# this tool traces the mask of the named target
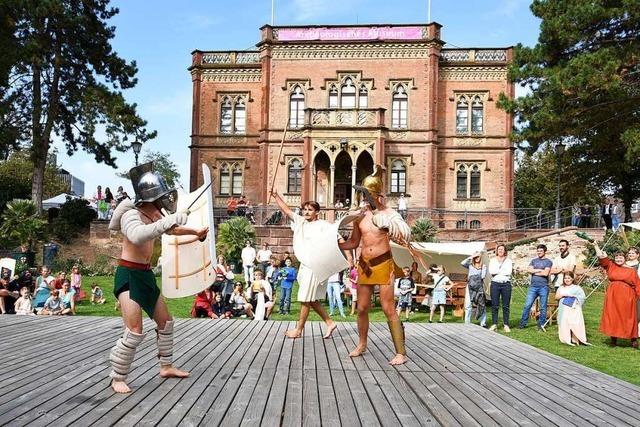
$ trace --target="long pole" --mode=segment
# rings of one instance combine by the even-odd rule
[[[428,18],[427,23],[430,23],[431,21],[431,0],[428,0]]]
[[[275,25],[274,24],[274,16],[275,0],[272,0],[271,3],[271,26]]]
[[[271,200],[271,195],[274,189],[275,185],[275,180],[276,182],[278,168],[282,157],[284,141],[285,141],[289,125],[289,118],[287,117],[285,125],[283,134],[280,145],[279,152],[270,189],[267,202],[267,206]]]
[[[555,224],[555,228],[558,229],[560,228],[560,206],[561,202],[560,195],[560,186],[561,164],[561,155],[559,151],[557,153],[557,197],[556,201]]]

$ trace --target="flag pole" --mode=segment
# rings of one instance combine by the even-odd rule
[[[427,23],[430,23],[431,21],[431,0],[428,0],[428,19]]]
[[[275,0],[271,0],[271,26],[275,25],[274,24],[274,14]]]

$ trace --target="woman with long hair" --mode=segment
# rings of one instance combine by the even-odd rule
[[[497,328],[500,303],[502,306],[504,332],[510,333],[509,323],[511,294],[512,290],[511,281],[511,276],[513,269],[513,265],[511,260],[508,256],[506,245],[500,243],[496,248],[496,256],[489,261],[489,273],[491,276],[491,289],[490,287],[491,301],[492,323],[490,330],[494,332]]]
[[[486,327],[486,300],[484,292],[484,287],[483,283],[487,273],[487,269],[482,260],[482,252],[476,252],[461,262],[462,266],[468,269],[468,277],[465,295],[465,323],[471,323],[472,310],[475,314],[475,319],[479,320],[482,327]]]

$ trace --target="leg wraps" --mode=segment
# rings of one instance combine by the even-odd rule
[[[129,373],[135,354],[137,346],[142,342],[144,335],[135,333],[127,328],[125,328],[122,338],[119,339],[116,344],[111,350],[110,355],[110,360],[112,367],[110,377],[118,381],[124,381]]]
[[[406,355],[405,342],[404,327],[399,319],[394,321],[388,321],[388,324],[391,335],[396,353],[397,354]]]
[[[156,329],[157,333],[158,357],[161,365],[172,365],[173,339],[173,330],[174,322],[175,321],[171,320],[166,322],[163,330]]]

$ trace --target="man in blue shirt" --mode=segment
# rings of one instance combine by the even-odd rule
[[[537,246],[537,257],[531,261],[527,271],[531,274],[531,279],[530,286],[528,290],[522,316],[518,328],[521,329],[525,328],[527,324],[530,310],[536,298],[540,297],[540,314],[538,320],[538,330],[544,331],[544,325],[546,321],[547,313],[547,302],[549,291],[549,277],[552,265],[552,261],[545,257],[547,249],[545,245],[541,244]]]
[[[281,314],[290,314],[291,296],[292,292],[293,284],[296,279],[297,275],[297,270],[292,266],[292,262],[291,258],[285,258],[285,266],[280,271],[280,276],[282,277],[281,286],[281,296],[279,312]]]

